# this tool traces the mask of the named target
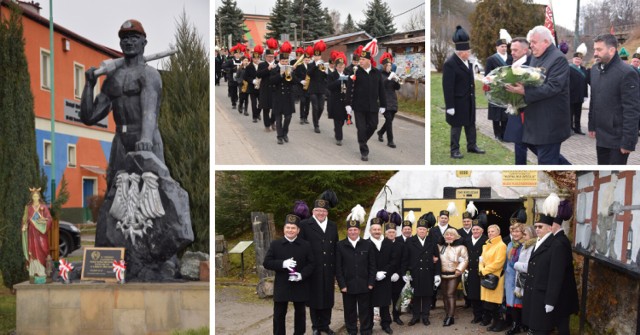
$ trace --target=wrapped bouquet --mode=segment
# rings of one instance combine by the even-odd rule
[[[395,309],[400,312],[407,312],[413,296],[413,289],[410,284],[411,283],[407,282],[402,289],[400,294],[400,298],[398,300],[396,304]]]
[[[541,68],[530,67],[525,65],[504,66],[494,69],[484,78],[483,83],[485,84],[484,88],[488,101],[493,104],[500,107],[507,108],[507,113],[514,115],[518,113],[518,109],[522,108],[526,106],[523,95],[508,92],[505,87],[506,84],[513,84],[520,83],[526,86],[541,86],[544,82],[545,76]]]

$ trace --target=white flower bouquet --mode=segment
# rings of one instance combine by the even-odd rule
[[[520,83],[526,86],[539,86],[544,83],[545,77],[542,69],[531,67],[524,65],[516,65],[512,66],[505,66],[494,69],[483,79],[484,87],[488,101],[494,105],[508,109],[506,113],[515,115],[518,114],[518,109],[522,108],[526,106],[523,95],[508,92],[505,87],[506,84],[512,84]]]
[[[410,282],[407,282],[402,289],[400,294],[400,298],[398,300],[396,304],[395,309],[400,312],[408,312],[408,308],[411,302],[413,295],[413,289],[410,284]]]

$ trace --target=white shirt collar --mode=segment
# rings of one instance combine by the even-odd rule
[[[442,226],[439,224],[438,223],[438,227],[440,231],[442,234],[443,235],[445,234],[443,233],[447,230],[446,229],[450,228],[448,226],[448,224],[444,226]]]
[[[426,239],[421,239],[418,235],[418,239],[422,246],[424,246],[424,242],[425,243],[427,237],[424,238]]]
[[[354,241],[353,241],[349,238],[347,236],[348,241],[351,243],[354,248],[355,248],[360,239],[360,237],[359,237]]]
[[[318,224],[323,231],[324,232],[326,232],[327,223],[328,219],[326,217],[324,221],[320,222],[315,216],[313,216],[314,219]]]
[[[365,68],[361,68],[368,74],[369,74],[370,70],[371,72],[372,66],[370,66],[370,67],[366,69]]]
[[[555,237],[559,232],[564,231],[563,228],[561,228],[556,232],[554,234]]]
[[[381,243],[382,243],[384,239],[381,235],[381,238],[379,240],[374,238],[373,236],[370,236],[371,241],[372,241],[377,248],[379,252],[381,248]]]
[[[538,239],[538,241],[536,243],[534,250],[536,250],[551,234],[552,236],[552,232],[550,232],[543,236],[543,237]]]
[[[499,53],[498,54],[503,60],[503,61],[507,62],[506,61],[508,57],[509,56],[505,53],[504,55]]]
[[[475,245],[480,238],[481,236],[477,238],[474,238],[472,235],[471,237],[473,246],[474,245],[475,247]]]
[[[517,67],[523,65],[527,60],[527,55],[525,54],[524,56],[517,60],[513,62],[513,66]]]
[[[469,64],[468,60],[464,60],[461,58],[456,54],[456,55],[468,68]]]
[[[285,236],[285,239],[290,242],[294,242],[295,241],[297,237],[296,235],[296,238],[292,239],[290,239]]]

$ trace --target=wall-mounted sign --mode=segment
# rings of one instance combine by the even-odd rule
[[[471,170],[457,170],[456,173],[456,177],[461,178],[467,178],[471,177]]]
[[[533,187],[537,186],[538,182],[538,171],[515,171],[502,171],[502,186],[519,187]]]
[[[64,99],[64,117],[66,121],[83,124],[81,120],[79,115],[80,109],[80,103],[73,100]],[[106,129],[108,126],[108,121],[106,116],[105,118],[101,120],[93,126]]]
[[[119,261],[124,259],[125,248],[113,248],[91,247],[86,247],[84,250],[82,266],[81,280],[103,280],[109,282],[115,282],[116,278],[113,269],[113,261]]]
[[[456,189],[456,199],[479,199],[480,197],[480,189],[478,188],[459,188],[461,189]]]

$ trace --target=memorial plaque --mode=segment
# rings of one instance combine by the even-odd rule
[[[113,261],[119,261],[124,259],[124,254],[125,248],[113,248],[91,247],[86,247],[84,250],[82,266],[81,280],[100,280],[116,282],[116,278],[113,269]]]

